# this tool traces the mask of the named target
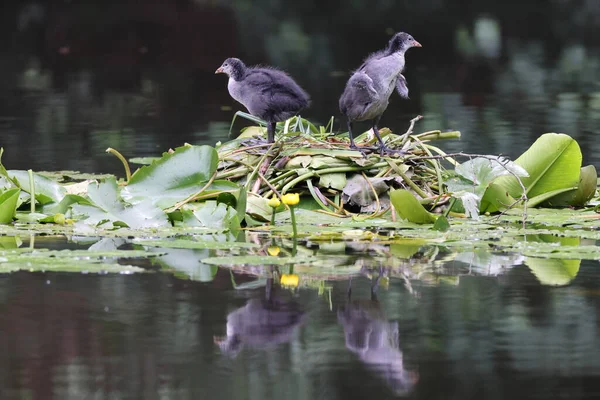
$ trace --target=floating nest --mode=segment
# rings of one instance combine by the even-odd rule
[[[404,188],[412,191],[420,198],[422,203],[439,204],[447,200],[443,186],[445,170],[441,162],[445,160],[456,166],[456,161],[430,142],[437,140],[460,138],[460,131],[449,132],[433,131],[413,133],[415,125],[422,117],[418,116],[412,120],[408,131],[401,135],[395,134],[387,128],[380,129],[380,134],[389,148],[402,151],[403,154],[380,155],[376,148],[377,141],[371,129],[357,137],[356,142],[362,151],[350,150],[347,137],[334,135],[331,129],[332,121],[325,127],[317,127],[303,118],[293,118],[278,125],[279,139],[270,145],[253,137],[264,132],[264,128],[256,126],[246,128],[238,139],[217,146],[219,165],[216,179],[226,179],[248,186],[250,195],[264,199],[290,192],[300,193],[303,208],[313,209],[339,216],[347,216],[353,213],[383,214],[390,208],[389,193],[390,189]]]

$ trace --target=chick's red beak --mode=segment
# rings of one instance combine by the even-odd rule
[[[422,46],[418,41],[414,40],[413,45],[413,47],[422,47]]]
[[[224,73],[224,71],[222,67],[219,67],[215,72],[215,74]]]

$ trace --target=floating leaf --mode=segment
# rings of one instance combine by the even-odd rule
[[[18,201],[21,190],[18,188],[15,188],[4,191],[0,196],[0,224],[7,224],[12,222],[14,216],[16,211]]]
[[[461,200],[465,211],[470,218],[477,218],[481,209],[483,212],[492,210],[497,211],[502,204],[511,204],[515,201],[508,197],[507,191],[493,181],[502,176],[513,174],[520,177],[524,177],[528,176],[527,171],[515,163],[501,157],[491,157],[489,158],[478,157],[456,166],[455,171],[458,176],[452,178],[446,181],[446,185],[454,197]]]
[[[54,181],[38,174],[34,173],[34,186],[36,199],[41,205],[53,202],[58,203],[63,199],[66,193],[66,189]],[[31,192],[28,172],[21,170],[8,170],[8,175],[17,182],[19,187],[25,192],[29,193]]]
[[[193,215],[197,220],[201,226],[224,231],[232,231],[234,232],[240,229],[240,222],[235,209],[222,203],[218,203],[215,201],[206,201],[206,202],[199,204],[193,212]]]
[[[130,205],[123,202],[119,195],[116,179],[114,177],[95,184],[91,184],[89,187],[88,195],[93,205],[77,204],[72,206],[74,212],[86,215],[85,223],[96,226],[106,221],[124,223],[131,228],[160,227],[169,225],[166,214],[149,199],[134,205]]]
[[[121,192],[122,198],[132,204],[136,204],[149,200],[162,209],[168,208],[198,192],[204,187],[216,171],[218,160],[218,155],[215,149],[209,146],[184,146],[175,149],[174,153],[164,153],[162,158],[148,166],[143,166],[133,174],[128,184]]]
[[[579,181],[582,156],[579,146],[575,140],[569,136],[564,134],[549,133],[543,135],[524,153],[514,162],[528,171],[529,176],[522,178],[529,199],[556,190],[576,187]],[[521,196],[522,189],[514,176],[503,176],[494,181],[504,187],[513,198],[517,198]]]
[[[544,206],[556,207],[565,206],[583,206],[591,199],[592,199],[596,191],[598,176],[595,168],[592,164],[581,168],[578,188],[569,190],[566,192],[552,197],[543,203]]]
[[[329,174],[325,174],[320,176],[319,183],[319,187],[324,188],[330,188],[338,190],[343,190],[347,182],[345,173],[331,173]]]
[[[157,240],[146,240],[138,239],[133,242],[145,246],[150,246],[167,248],[190,249],[222,249],[245,248],[255,248],[259,246],[253,243],[224,241],[219,241],[204,239],[191,238],[189,239],[171,239]]]
[[[391,201],[398,214],[404,219],[417,224],[427,224],[434,223],[436,219],[433,215],[426,210],[413,195],[413,194],[406,190],[401,189],[399,190],[393,190],[390,195]]]
[[[433,226],[433,229],[438,231],[445,232],[449,230],[450,229],[450,225],[446,216],[442,215],[438,217]]]
[[[273,210],[268,204],[268,200],[262,197],[253,195],[247,197],[246,213],[255,219],[266,222],[266,221],[270,221],[273,211]]]

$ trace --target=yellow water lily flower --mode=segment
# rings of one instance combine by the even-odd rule
[[[280,247],[278,246],[269,246],[267,249],[268,254],[272,256],[278,256],[280,252]]]
[[[279,207],[281,203],[279,199],[275,196],[272,197],[272,198],[268,200],[268,205],[273,208],[275,208]]]
[[[281,276],[280,283],[282,286],[289,287],[294,287],[292,288],[298,287],[299,283],[299,276],[296,274],[282,274]]]
[[[299,202],[299,194],[297,193],[289,193],[282,196],[282,200],[284,204],[291,206],[297,205]]]

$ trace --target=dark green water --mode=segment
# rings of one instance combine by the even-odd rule
[[[446,399],[562,398],[591,399],[599,397],[599,279],[596,263],[585,263],[570,287],[556,288],[542,286],[524,265],[508,268],[500,276],[461,275],[456,284],[444,283],[434,284],[412,279],[409,291],[403,279],[391,278],[388,287],[379,287],[373,300],[368,277],[354,277],[349,303],[346,281],[326,282],[331,288],[331,309],[328,296],[319,296],[317,290],[303,289],[293,292],[274,285],[267,300],[266,289],[233,290],[228,271],[220,270],[211,283],[184,281],[164,273],[126,276],[20,272],[0,277],[0,394],[3,399],[180,399],[203,398],[244,399],[329,399],[394,398],[400,394],[409,398]],[[237,284],[252,279],[236,273]],[[215,338],[226,341],[221,348],[215,344]]]

